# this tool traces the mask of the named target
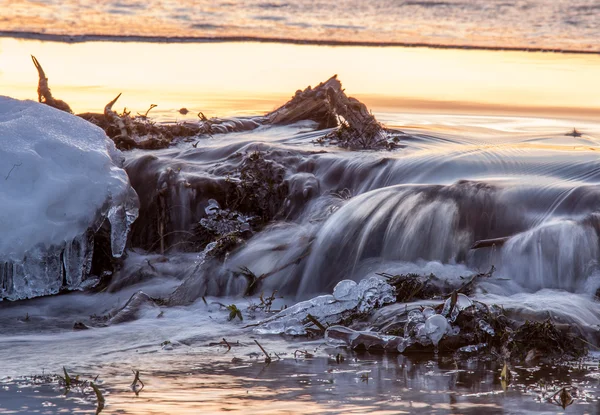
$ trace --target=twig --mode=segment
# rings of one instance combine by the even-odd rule
[[[132,370],[135,376],[133,381],[131,385],[131,387],[136,395],[137,396],[145,386],[143,382],[140,377],[140,373],[139,370],[137,371]],[[140,383],[142,387],[138,390],[137,388],[137,384],[138,382]]]
[[[228,348],[228,352],[227,350],[228,353],[231,349],[231,346],[228,341],[224,338],[222,339],[225,344]]]
[[[266,351],[255,338],[254,340],[258,347],[259,347],[266,357],[265,360],[266,363],[271,363],[272,360],[268,353]]]
[[[5,178],[5,180],[9,180],[8,179],[10,176],[12,172],[15,168],[16,167],[18,167],[22,165],[22,162],[21,162],[17,164],[13,164],[12,168],[10,170]]]
[[[324,332],[326,331],[326,328],[313,316],[309,313],[310,314],[307,314],[306,318],[309,320],[316,326],[321,330]]]
[[[146,119],[148,117],[148,113],[154,108],[158,106],[155,104],[151,104],[148,110],[143,115],[138,112],[137,115],[144,119]]]

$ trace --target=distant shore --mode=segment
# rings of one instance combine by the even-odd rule
[[[0,37],[7,38],[38,40],[50,42],[75,43],[94,42],[126,42],[159,43],[225,43],[234,42],[270,43],[302,45],[351,47],[394,47],[468,50],[493,51],[501,51],[541,53],[555,53],[593,55],[600,55],[600,51],[580,49],[539,47],[501,46],[458,44],[401,42],[395,41],[388,42],[321,39],[300,39],[275,37],[237,36],[164,36],[116,35],[82,34],[76,35],[44,33],[24,31],[0,31]]]

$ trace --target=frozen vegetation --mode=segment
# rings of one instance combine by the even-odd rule
[[[379,307],[395,302],[395,295],[394,288],[378,277],[372,277],[361,280],[358,284],[351,280],[344,280],[339,282],[334,289],[332,295],[322,295],[309,300],[297,303],[274,316],[263,321],[255,331],[260,334],[274,334],[305,335],[307,327],[313,325],[316,319],[321,325],[335,324],[358,313],[367,313]]]

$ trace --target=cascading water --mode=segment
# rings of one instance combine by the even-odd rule
[[[284,333],[291,335],[310,333],[315,327],[305,321],[308,315],[327,325],[325,340],[397,353],[428,348],[441,351],[454,338],[456,352],[466,354],[486,349],[486,336],[494,336],[493,319],[480,319],[499,310],[513,322],[544,321],[573,324],[588,343],[599,344],[600,311],[594,294],[600,285],[599,254],[600,166],[593,141],[585,144],[558,134],[515,134],[491,130],[487,135],[472,137],[473,131],[432,136],[412,131],[402,137],[402,147],[393,151],[347,151],[314,143],[330,130],[316,131],[314,123],[305,122],[287,126],[262,126],[246,132],[219,134],[194,146],[184,142],[165,150],[124,152],[124,167],[139,198],[139,217],[133,224],[125,257],[103,292],[72,294],[17,304],[2,303],[0,357],[11,376],[19,373],[22,366],[60,371],[63,365],[81,365],[72,355],[73,348],[85,349],[89,367],[119,366],[116,362],[137,362],[142,355],[144,366],[170,371],[174,362],[190,350],[237,337],[244,348],[249,333],[263,334],[261,344],[274,351],[279,338],[269,345],[269,334]],[[47,251],[39,269],[60,268],[67,284],[81,288],[78,271],[88,272],[90,250],[75,237],[62,251]],[[380,276],[415,273],[449,289],[441,299],[395,302],[392,282]],[[117,253],[123,247],[131,212],[116,205],[102,211],[113,224],[112,247]],[[494,265],[493,277],[481,277],[471,292],[458,295],[453,308],[451,293]],[[64,282],[40,278],[41,294],[59,292]],[[477,306],[471,342],[460,318]],[[350,328],[336,326],[366,313],[370,319]],[[35,342],[26,341],[28,330],[37,333]]]
[[[594,290],[598,253],[598,227],[595,212],[600,203],[600,191],[595,185],[600,179],[600,164],[592,152],[570,147],[570,142],[562,136],[553,137],[509,136],[498,132],[485,137],[406,135],[402,149],[391,152],[348,152],[327,148],[322,151],[311,142],[319,136],[311,124],[301,123],[288,127],[272,127],[215,137],[198,149],[181,148],[157,151],[150,156],[143,153],[131,153],[126,164],[133,185],[141,196],[141,218],[133,229],[135,244],[156,250],[161,239],[166,249],[181,250],[189,243],[186,233],[205,216],[205,209],[212,198],[225,207],[232,197],[227,188],[250,155],[258,151],[267,161],[283,168],[286,194],[272,223],[227,257],[224,263],[208,272],[197,267],[187,283],[204,286],[193,295],[240,295],[246,283],[237,271],[245,266],[257,276],[268,275],[262,281],[261,290],[274,290],[304,298],[317,293],[330,292],[337,282],[349,278],[359,281],[371,272],[424,269],[431,263],[466,266],[466,273],[496,267],[499,280],[488,287],[491,292],[511,294],[536,291],[546,288],[578,292]],[[505,243],[478,249],[470,249],[475,241],[502,238]]]
[[[277,291],[288,298],[305,299],[321,293],[330,293],[338,282],[347,278],[358,281],[378,273],[434,273],[439,279],[454,282],[495,266],[495,279],[480,283],[478,294],[482,300],[508,305],[523,315],[552,312],[556,315],[591,323],[598,318],[577,307],[577,316],[566,317],[574,309],[558,289],[570,292],[587,304],[600,284],[597,263],[599,253],[597,208],[600,204],[600,191],[595,185],[600,179],[600,164],[592,152],[570,147],[571,142],[562,136],[551,137],[511,136],[495,131],[484,137],[405,135],[402,149],[391,152],[348,152],[329,147],[317,148],[312,142],[326,132],[314,132],[311,122],[282,127],[263,127],[250,131],[217,136],[195,149],[183,144],[167,150],[129,153],[125,165],[141,201],[141,216],[133,229],[133,245],[172,256],[180,251],[203,251],[195,264],[191,263],[178,275],[185,280],[169,298],[172,304],[186,304],[208,295],[247,295],[251,283],[245,270],[251,272],[260,283],[252,287],[255,293]],[[265,176],[259,180],[274,180],[268,203],[259,212],[270,211],[268,226],[244,225],[254,235],[243,245],[233,245],[220,255],[219,245],[200,243],[190,235],[195,226],[204,229],[210,205],[232,208],[218,218],[256,218],[256,200],[240,205],[239,200],[247,200],[240,174],[253,159],[266,162],[260,169],[271,169],[275,177]],[[495,239],[502,241],[472,250],[474,242]],[[515,296],[529,296],[524,304],[518,303]],[[554,303],[546,300],[553,293],[558,297]],[[123,286],[117,274],[114,286]]]

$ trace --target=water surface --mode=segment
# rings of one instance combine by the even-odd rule
[[[272,40],[342,42],[424,44],[447,46],[533,48],[600,52],[600,44],[597,38],[600,27],[599,6],[594,0],[516,0],[512,1],[466,0],[428,0],[414,1],[376,0],[368,2],[357,0],[330,1],[314,0],[289,1],[285,0],[247,0],[231,2],[227,0],[141,1],[136,0],[62,1],[3,0],[0,4],[2,11],[1,30],[5,32],[31,32],[38,36],[57,34],[70,36],[91,35],[107,38],[116,36],[135,37],[145,36],[155,39],[163,37],[190,37],[199,40],[211,38],[268,38]]]

